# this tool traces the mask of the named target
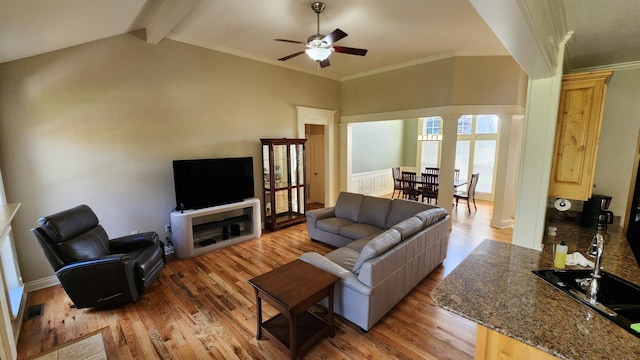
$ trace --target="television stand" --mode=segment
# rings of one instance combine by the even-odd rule
[[[170,216],[171,222],[172,238],[175,256],[180,259],[190,258],[207,252],[216,250],[240,243],[261,236],[260,200],[256,198],[251,198],[243,201],[195,210],[173,211]]]

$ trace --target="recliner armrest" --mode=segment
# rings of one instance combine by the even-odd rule
[[[330,207],[328,208],[323,208],[319,209],[307,210],[305,214],[306,214],[308,226],[311,226],[312,228],[316,228],[316,222],[322,219],[331,217],[335,217],[335,207]]]
[[[111,253],[122,253],[137,249],[154,245],[159,241],[159,235],[155,232],[145,232],[143,233],[128,235],[112,239],[109,240],[109,244]]]
[[[342,284],[364,295],[371,295],[371,288],[361,283],[357,278],[355,274],[318,253],[314,252],[308,252],[301,255],[299,258],[304,261],[312,265],[337,276],[341,278]]]
[[[96,307],[103,307],[127,303],[135,300],[140,296],[137,289],[134,271],[135,263],[128,254],[113,254],[96,259],[75,262],[64,266],[56,272],[57,277],[65,290],[77,308]]]

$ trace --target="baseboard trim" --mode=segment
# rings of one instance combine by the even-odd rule
[[[25,284],[25,290],[27,293],[59,284],[59,282],[58,278],[54,275],[49,277],[48,277],[29,282]]]
[[[492,227],[500,229],[504,229],[508,228],[513,227],[513,220],[511,219],[499,220],[495,219],[491,219],[490,224]]]

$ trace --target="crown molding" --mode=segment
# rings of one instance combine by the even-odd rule
[[[218,52],[251,60],[275,66],[320,77],[333,80],[340,81],[339,78],[327,76],[317,72],[303,69],[289,65],[281,61],[273,60],[267,60],[263,58],[241,52],[231,49],[220,47],[212,47],[196,41],[187,41],[184,39],[173,37],[171,33],[167,38],[171,40],[190,45]]]
[[[609,70],[619,71],[628,70],[635,70],[640,69],[640,61],[634,61],[630,62],[612,64],[597,66],[573,69],[568,73],[577,73],[590,71]]]
[[[400,69],[454,57],[491,56],[512,56],[508,51],[463,52],[451,52],[443,53],[424,58],[414,60],[385,67],[359,73],[338,78],[324,75],[315,71],[311,71],[288,65],[282,61],[268,60],[231,49],[219,47],[212,47],[196,41],[187,41],[178,37],[174,37],[171,33],[165,38],[175,41],[222,53],[231,55],[259,62],[284,68],[291,70],[341,82]]]
[[[339,79],[341,82],[355,79],[387,72],[400,69],[437,61],[453,57],[472,56],[512,56],[508,51],[488,51],[486,52],[450,52],[438,54],[428,57],[414,60],[389,66],[376,69],[342,77]]]

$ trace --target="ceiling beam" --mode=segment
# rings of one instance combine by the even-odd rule
[[[154,15],[153,15],[146,28],[146,40],[148,43],[157,44],[189,13],[203,2],[203,0],[164,0]]]

